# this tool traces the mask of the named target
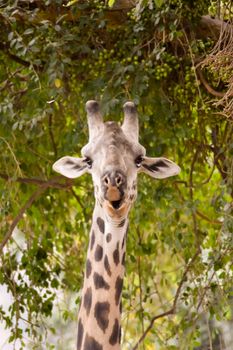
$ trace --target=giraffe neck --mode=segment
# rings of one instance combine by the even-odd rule
[[[104,215],[102,208],[96,203],[93,215],[92,228],[91,226],[88,253],[87,251],[86,269],[82,294],[82,300],[79,312],[78,323],[78,333],[77,350],[120,350],[120,334],[121,296],[125,266],[124,268],[126,237],[126,233],[128,225],[128,219],[126,218],[116,222],[109,221]]]

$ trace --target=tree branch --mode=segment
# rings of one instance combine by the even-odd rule
[[[176,291],[175,297],[174,298],[172,307],[168,310],[162,313],[157,315],[152,318],[149,325],[144,332],[132,349],[132,350],[136,350],[152,328],[154,324],[154,323],[157,319],[162,318],[166,316],[171,315],[175,313],[177,304],[183,285],[186,280],[187,275],[190,269],[194,262],[197,258],[200,253],[200,250],[198,249],[195,254],[187,265],[180,282]]]
[[[16,226],[23,216],[23,215],[25,212],[33,203],[41,194],[43,192],[48,188],[44,186],[45,187],[39,187],[30,197],[20,209],[18,214],[13,221],[8,231],[0,244],[0,255],[2,252],[4,247],[11,237]]]
[[[197,72],[201,82],[209,93],[214,96],[217,97],[221,97],[221,98],[225,96],[225,94],[226,93],[217,91],[211,87],[205,78],[200,68],[197,68]]]
[[[204,214],[198,210],[196,210],[196,214],[204,220],[205,220],[210,223],[214,225],[217,225],[222,226],[223,222],[222,222],[218,220],[212,220],[209,218]]]
[[[64,181],[64,177],[62,176],[57,176],[50,179],[46,181],[47,180],[43,180],[34,178],[20,178],[20,177],[15,179],[5,174],[0,173],[0,178],[5,179],[6,181],[23,183],[30,184],[38,185],[42,187],[49,188],[56,188],[61,189],[70,188],[74,185],[73,180],[67,179],[65,179],[65,183],[60,182],[57,180],[63,179]]]
[[[72,187],[74,181],[66,180],[66,183],[62,183],[55,181],[63,177],[59,176],[46,181],[38,179],[22,178],[13,179],[8,176],[9,175],[4,174],[0,174],[0,177],[6,180],[7,181],[13,181],[17,182],[37,185],[39,186],[37,190],[33,193],[21,208],[19,212],[13,221],[8,231],[0,244],[0,255],[2,252],[4,247],[12,236],[14,230],[25,212],[42,193],[47,189],[52,187],[53,188],[57,188],[61,189],[68,188]]]
[[[16,62],[26,67],[29,67],[31,65],[30,62],[26,61],[23,59],[11,53],[8,49],[7,45],[3,43],[0,43],[0,50],[1,50],[10,58]]]
[[[222,31],[225,31],[230,34],[233,30],[233,26],[230,24],[222,20],[215,18],[210,17],[212,16],[207,15],[203,16],[202,16],[198,27],[197,30],[201,35],[204,38],[208,37],[208,36],[215,40],[218,40],[219,36]]]

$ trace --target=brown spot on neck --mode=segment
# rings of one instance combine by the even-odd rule
[[[103,219],[99,217],[97,219],[97,224],[99,228],[100,232],[104,234],[105,230],[105,224]]]
[[[83,303],[85,304],[83,304],[85,309],[86,309],[87,315],[91,314],[90,313],[92,302],[92,291],[90,286],[86,291],[85,296],[84,294],[84,299]]]
[[[95,306],[94,312],[94,316],[96,319],[98,325],[102,330],[105,334],[106,329],[108,328],[109,322],[110,305],[109,302],[97,302]]]
[[[115,288],[116,289],[115,292],[115,299],[116,305],[119,305],[121,295],[123,284],[123,280],[122,278],[118,276],[116,281]]]
[[[85,340],[83,350],[103,350],[103,346],[92,337],[87,334]]]
[[[110,288],[109,284],[107,283],[101,275],[95,272],[93,277],[94,283],[94,285],[96,289],[100,289],[102,288],[106,290],[109,290]]]
[[[120,331],[119,323],[117,319],[116,318],[114,324],[111,335],[109,339],[109,343],[112,345],[114,345],[118,342],[119,338],[119,329]]]

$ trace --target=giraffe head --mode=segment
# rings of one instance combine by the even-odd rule
[[[148,174],[154,178],[160,179],[176,175],[180,172],[180,168],[173,162],[163,157],[157,158],[146,157],[146,153],[145,148],[138,142],[139,132],[137,112],[134,102],[126,102],[123,107],[124,111],[124,120],[121,126],[114,122],[109,121],[104,123],[100,113],[99,104],[95,101],[88,101],[86,104],[89,132],[89,142],[81,149],[82,158],[66,156],[56,161],[53,167],[54,170],[69,178],[76,178],[87,172],[92,175],[95,191],[96,203],[102,207],[108,217],[119,220],[127,216],[133,202],[135,201],[137,193],[137,177],[138,173],[143,172]]]

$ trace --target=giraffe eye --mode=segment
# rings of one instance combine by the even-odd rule
[[[92,162],[93,163],[92,159],[88,157],[87,156],[84,160],[88,167],[89,168],[93,167],[92,166]]]
[[[141,164],[143,160],[143,157],[142,156],[138,156],[135,160],[135,163],[136,167],[139,167],[137,168],[141,167]]]

